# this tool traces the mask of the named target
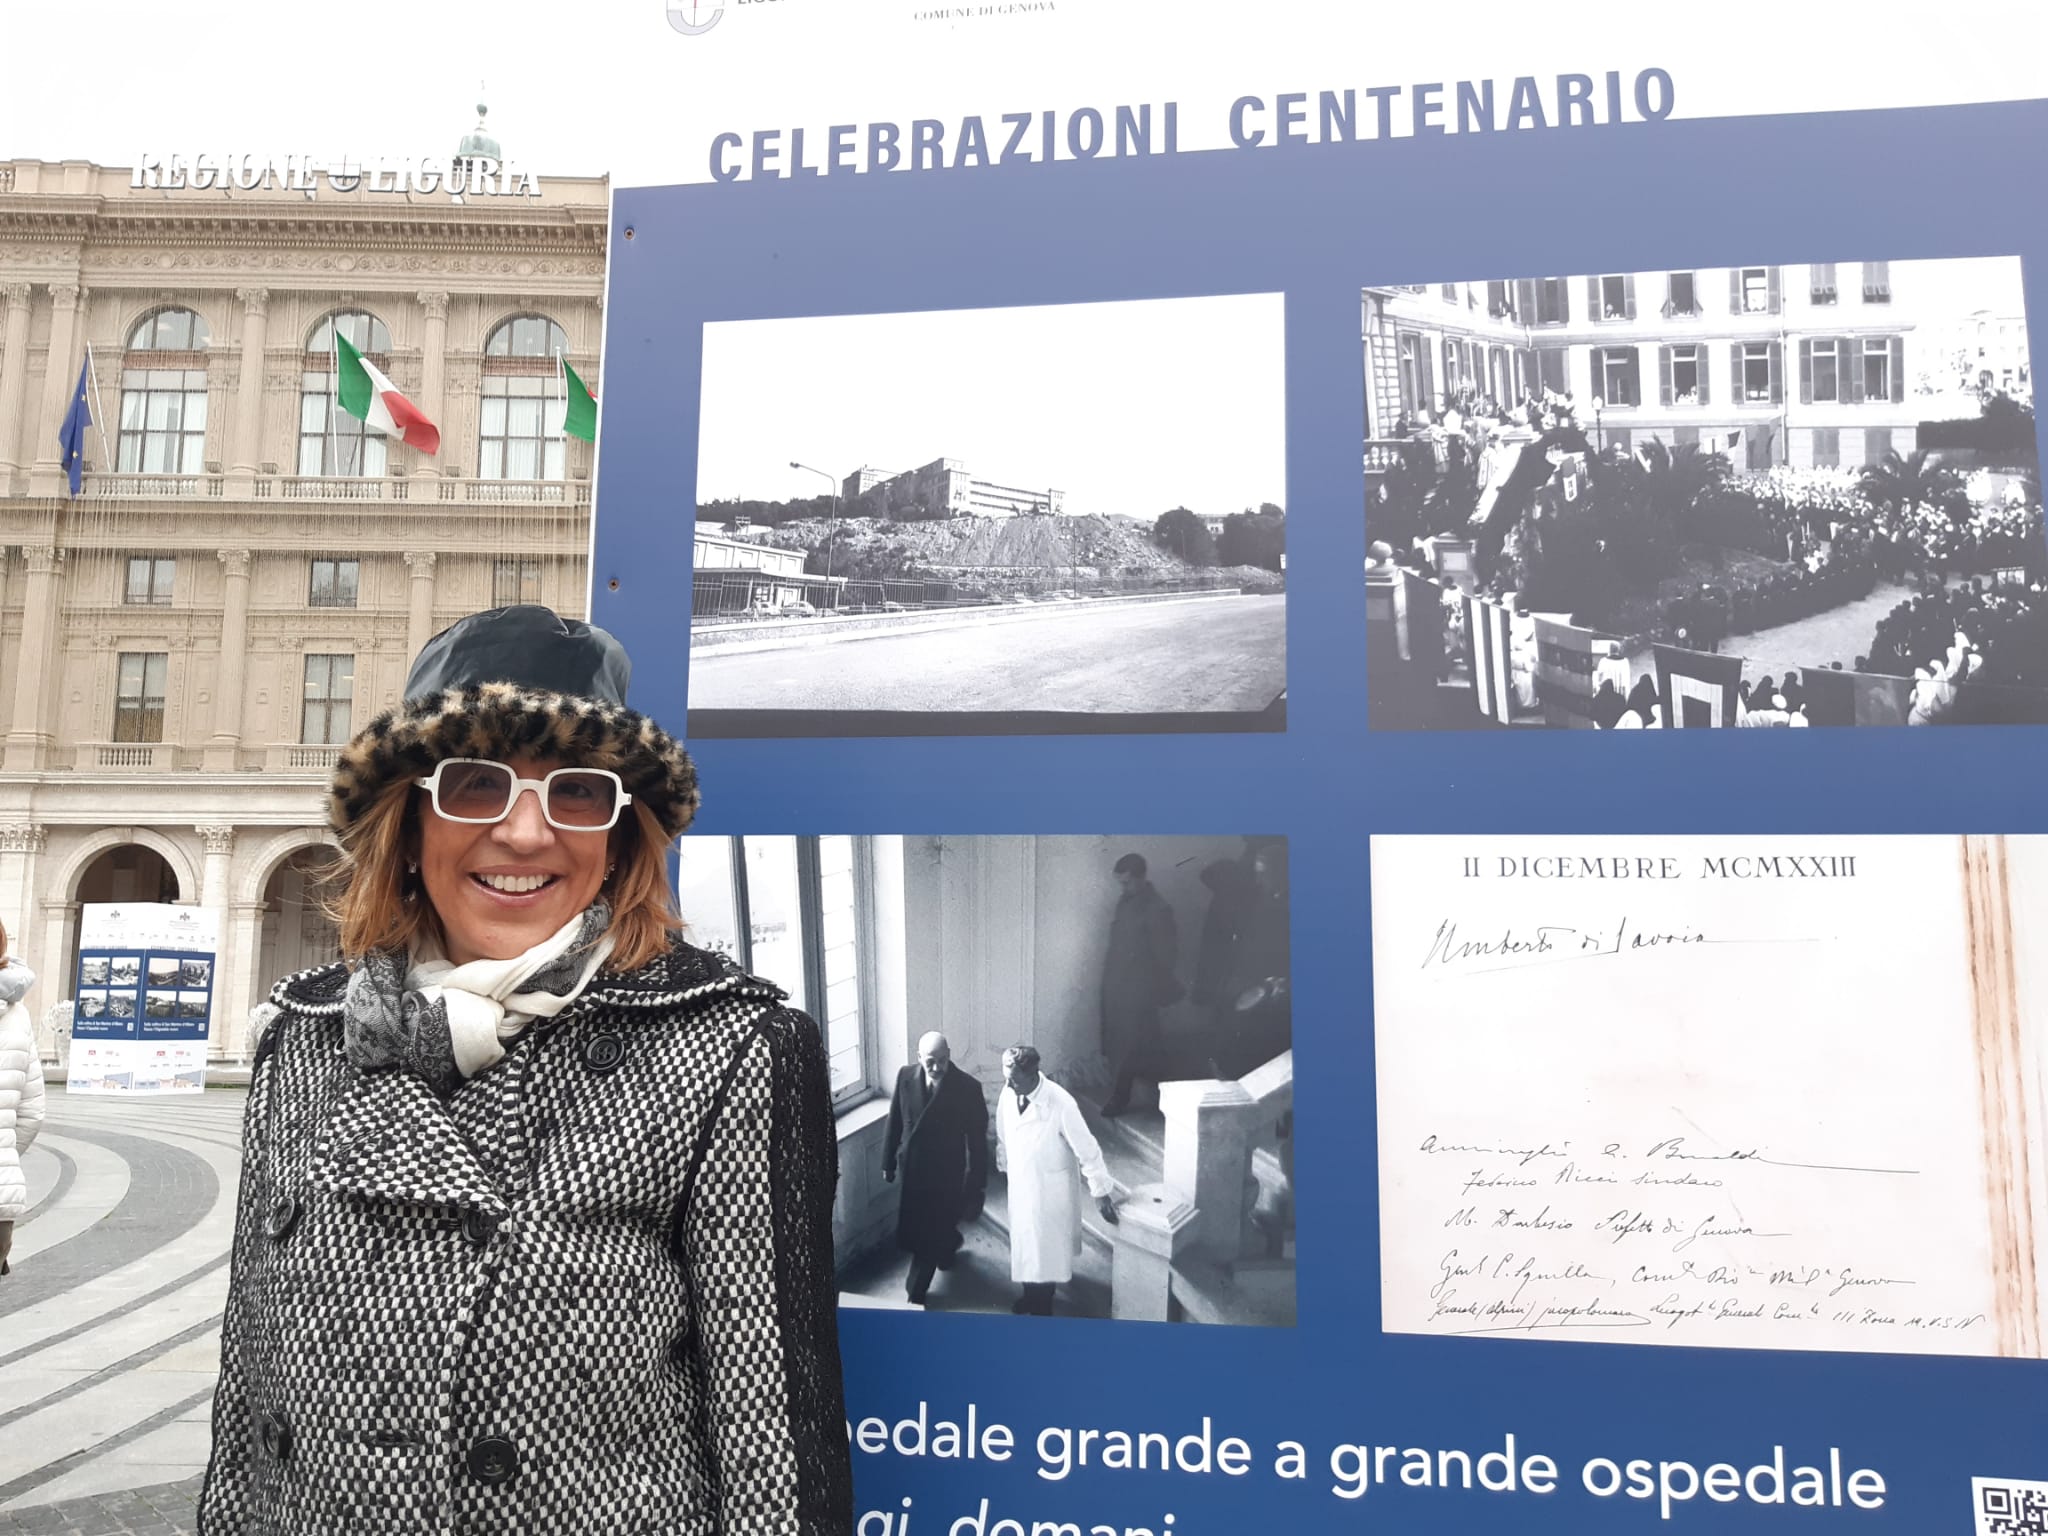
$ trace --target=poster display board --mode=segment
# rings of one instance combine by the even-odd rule
[[[695,929],[802,997],[831,1045],[841,1156],[834,1224],[860,1536],[1232,1536],[1244,1532],[1940,1532],[2048,1536],[2048,801],[2048,579],[2031,362],[2048,306],[2048,212],[2028,155],[2048,137],[2048,43],[2037,8],[1984,1],[1888,20],[1744,1],[1684,16],[1601,0],[1554,20],[1523,10],[1052,1],[973,5],[674,0],[621,69],[664,114],[621,173],[611,228],[591,610],[636,656],[635,703],[689,729],[707,800],[679,863]]]
[[[73,981],[73,1028],[66,1091],[110,1096],[203,1092],[220,925],[218,912],[181,905],[149,903],[87,903],[81,911],[79,957]]]

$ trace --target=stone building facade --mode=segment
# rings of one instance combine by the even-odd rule
[[[217,909],[224,933],[208,1057],[229,1062],[245,1054],[247,1013],[276,974],[332,957],[333,936],[315,889],[331,853],[322,793],[339,742],[399,698],[410,657],[433,632],[467,613],[517,600],[586,612],[591,446],[559,434],[558,352],[597,389],[609,186],[604,178],[529,178],[483,195],[426,194],[368,176],[241,189],[147,186],[127,169],[82,163],[0,162],[0,922],[41,980],[28,1005],[40,1020],[70,994],[82,902],[169,900]],[[368,354],[442,432],[435,456],[364,434],[331,400],[335,329]],[[58,435],[89,347],[89,428],[80,493],[70,495]]]

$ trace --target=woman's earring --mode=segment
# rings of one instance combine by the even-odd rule
[[[417,875],[419,868],[418,862],[413,861],[408,861],[406,868],[407,875]]]
[[[605,874],[606,879],[610,879],[616,868],[616,861],[608,863]]]

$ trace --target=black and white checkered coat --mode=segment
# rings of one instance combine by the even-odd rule
[[[291,976],[271,994],[283,1011],[263,1038],[251,1087],[210,1464],[198,1514],[201,1533],[669,1533],[696,1536],[847,1536],[853,1526],[830,1241],[836,1162],[825,1051],[816,1026],[773,987],[682,943],[632,976],[603,976],[558,1019],[534,1021],[499,1062],[442,1102],[411,1072],[355,1070],[342,1056],[342,966]]]

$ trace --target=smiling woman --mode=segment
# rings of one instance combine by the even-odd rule
[[[610,634],[532,606],[465,618],[421,650],[400,707],[371,723],[340,756],[329,808],[343,851],[336,915],[346,961],[281,981],[249,1090],[242,1183],[202,1527],[290,1532],[411,1529],[705,1533],[734,1530],[837,1536],[853,1531],[830,1239],[836,1160],[826,1054],[816,1026],[773,986],[682,940],[665,859],[699,803],[695,768],[679,742],[624,704],[631,665]]]

